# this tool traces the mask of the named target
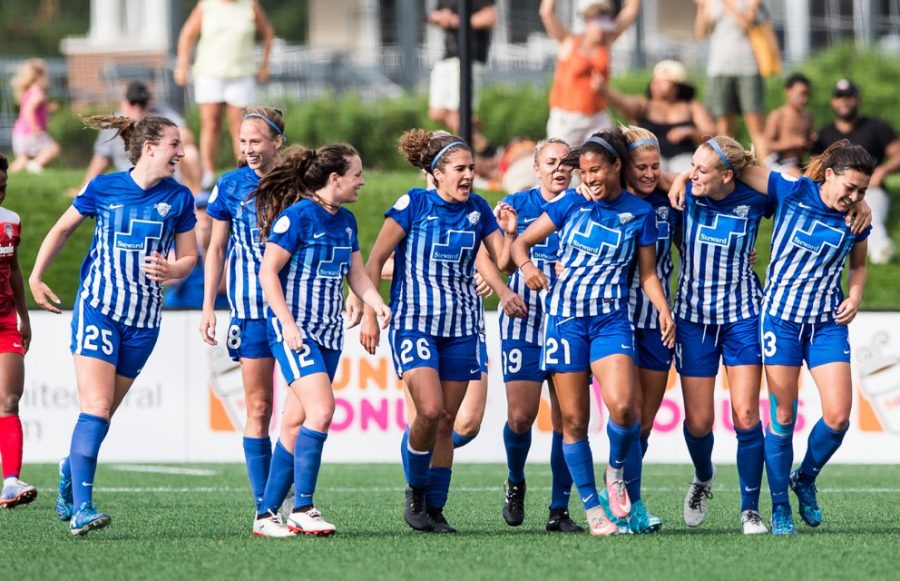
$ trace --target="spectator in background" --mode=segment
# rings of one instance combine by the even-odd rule
[[[146,85],[140,81],[132,81],[127,86],[124,98],[120,101],[119,110],[116,114],[138,121],[148,115],[153,115],[168,118],[177,125],[182,138],[183,147],[185,154],[177,168],[176,178],[195,194],[199,192],[201,170],[199,157],[193,134],[187,126],[186,120],[170,108],[152,104],[152,96]],[[123,141],[115,129],[100,130],[94,144],[94,152],[79,190],[85,186],[95,177],[111,167],[116,171],[128,171],[133,165],[130,160]]]
[[[482,191],[486,190],[495,191],[499,191],[501,187],[500,181],[499,160],[499,153],[497,147],[491,144],[487,144],[476,152],[474,159],[475,167],[475,175],[473,186],[477,191]]]
[[[789,76],[785,82],[785,104],[769,113],[766,123],[765,136],[769,153],[767,164],[773,170],[797,178],[802,176],[801,166],[812,143],[814,122],[813,114],[806,108],[810,98],[811,84],[808,78],[801,74],[796,73]]]
[[[458,37],[459,29],[458,0],[438,0],[437,8],[428,15],[428,22],[443,29],[445,40],[445,50],[443,58],[434,65],[430,76],[429,99],[429,118],[446,126],[454,134],[459,132],[460,84],[460,67]],[[492,29],[496,22],[497,15],[494,0],[471,0],[472,15],[470,20],[473,31],[473,88],[477,90],[480,85],[490,46]],[[477,103],[477,98],[473,89],[473,103]]]
[[[10,174],[27,169],[30,173],[42,173],[43,167],[60,154],[60,147],[50,136],[47,131],[49,114],[51,109],[46,93],[49,81],[46,64],[42,59],[29,59],[18,68],[11,82],[15,97],[19,107],[19,114],[12,128],[12,141],[15,158],[9,169]]]
[[[565,26],[556,13],[556,0],[541,0],[540,15],[548,35],[559,43],[556,69],[549,97],[550,112],[547,127],[547,137],[562,139],[573,147],[578,147],[585,142],[590,135],[600,130],[612,128],[612,121],[606,110],[606,99],[602,89],[610,76],[611,44],[636,20],[640,6],[640,0],[625,0],[621,12],[616,16],[612,2],[608,0],[599,1],[591,4],[583,11],[584,31],[580,34],[574,34]]]
[[[648,86],[646,95],[623,95],[606,84],[603,86],[608,102],[633,123],[652,132],[658,138],[661,167],[663,171],[679,173],[690,169],[692,157],[696,147],[715,131],[711,116],[701,103],[694,99],[695,88],[687,83],[687,71],[682,63],[672,60],[662,60],[654,66],[652,78]]]
[[[710,37],[707,72],[706,105],[715,119],[717,135],[735,136],[736,116],[741,113],[753,144],[757,159],[765,159],[767,154],[764,133],[765,106],[763,81],[746,30],[759,18],[760,0],[694,0],[697,6],[694,34],[699,38]]]
[[[885,176],[900,170],[900,140],[892,127],[883,121],[859,115],[860,96],[857,86],[848,79],[840,79],[832,89],[831,105],[836,117],[834,121],[821,128],[813,144],[812,153],[821,154],[832,144],[842,139],[847,139],[852,143],[861,146],[875,158],[877,165],[869,181],[866,200],[872,211],[872,231],[868,240],[868,257],[873,264],[884,264],[889,263],[895,252],[894,244],[888,235],[886,224],[889,208],[889,199],[883,187]]]
[[[186,87],[188,76],[188,64],[193,43],[198,40],[193,70],[194,98],[199,105],[201,118],[200,155],[203,171],[200,187],[205,190],[211,189],[215,181],[215,162],[218,152],[223,116],[227,112],[235,160],[240,157],[239,130],[245,108],[256,101],[256,82],[265,83],[269,77],[269,58],[274,34],[273,29],[262,7],[255,0],[201,0],[190,14],[179,34],[174,79],[179,86]],[[258,68],[254,61],[254,41],[257,34],[261,37],[263,49],[262,60]]]

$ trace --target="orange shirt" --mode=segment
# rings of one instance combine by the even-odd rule
[[[596,47],[588,58],[580,50],[582,36],[575,36],[571,53],[566,60],[558,59],[552,87],[549,96],[550,107],[569,112],[593,115],[606,110],[606,101],[602,94],[595,91],[591,88],[591,81],[592,73],[596,71],[606,79],[609,79],[609,49],[605,46]]]

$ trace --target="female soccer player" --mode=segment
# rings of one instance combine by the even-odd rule
[[[495,263],[503,248],[503,239],[491,209],[483,198],[473,193],[474,165],[471,150],[459,137],[413,129],[401,136],[399,148],[413,166],[430,173],[437,187],[432,190],[412,189],[389,209],[366,266],[371,279],[378,280],[385,262],[396,249],[390,302],[395,315],[390,335],[395,366],[412,398],[416,412],[406,449],[407,482],[405,520],[414,530],[454,532],[442,513],[450,480],[453,455],[452,429],[469,381],[481,377],[478,349],[478,299],[472,274],[478,247],[483,243]],[[361,342],[371,353],[378,344],[379,334],[370,309],[366,309],[361,330]],[[430,469],[441,469],[442,479],[431,484],[430,505],[426,500]],[[524,313],[524,304],[521,299],[507,301],[503,308]]]
[[[281,433],[273,453],[269,433],[273,402],[273,377],[275,360],[267,340],[266,307],[259,281],[259,271],[264,249],[257,223],[256,200],[252,195],[261,180],[280,160],[280,150],[285,141],[283,116],[280,110],[264,107],[252,107],[247,110],[240,128],[240,146],[245,165],[223,175],[219,180],[211,196],[207,212],[214,222],[205,267],[204,303],[199,332],[207,343],[215,346],[216,319],[214,309],[215,301],[228,251],[227,283],[231,314],[225,343],[232,358],[240,362],[247,415],[244,431],[243,445],[248,474],[256,506],[256,517],[252,531],[257,536],[293,536],[277,515],[262,511],[262,502],[270,474],[273,479],[271,485],[286,492],[293,480],[293,448],[299,426],[303,420],[303,411],[298,398],[290,395],[286,400]]]
[[[267,244],[258,277],[270,309],[268,341],[286,381],[303,405],[305,418],[294,445],[294,471],[295,505],[286,525],[291,531],[311,535],[331,535],[337,528],[323,519],[313,502],[323,448],[335,408],[332,385],[343,345],[343,282],[346,277],[352,291],[374,310],[385,328],[392,316],[366,272],[359,248],[355,217],[341,205],[357,201],[359,189],[364,185],[361,158],[353,147],[343,144],[331,144],[316,149],[294,148],[288,151],[283,162],[271,170],[260,183],[255,194],[260,232]],[[262,506],[262,512],[275,514],[283,499],[284,491],[279,496],[268,486]]]
[[[525,466],[531,443],[531,430],[538,413],[543,382],[547,379],[551,402],[551,418],[553,429],[551,449],[551,498],[546,529],[553,532],[579,532],[584,530],[569,517],[568,503],[572,480],[562,452],[562,425],[556,393],[548,373],[542,369],[540,357],[544,322],[543,298],[527,287],[520,271],[516,270],[509,279],[508,286],[523,298],[528,307],[526,318],[512,318],[501,312],[502,367],[506,389],[508,420],[504,427],[504,444],[506,451],[508,474],[502,517],[509,526],[522,525],[525,516],[524,503],[526,489]],[[568,144],[561,139],[551,138],[537,143],[534,158],[534,171],[539,183],[538,187],[506,196],[500,203],[500,209],[509,209],[516,220],[504,228],[507,238],[514,239],[542,214],[546,204],[554,200],[568,188],[574,167],[563,163],[570,151]],[[531,249],[530,260],[543,271],[551,286],[556,277],[555,266],[559,247],[558,234],[552,233],[544,243]],[[507,257],[501,257],[501,265],[510,262]]]
[[[37,488],[20,480],[23,451],[23,429],[18,413],[19,402],[24,390],[24,356],[28,349],[31,338],[30,320],[24,293],[24,285],[18,262],[18,249],[21,233],[21,221],[17,213],[0,207],[0,459],[2,463],[3,486],[0,495],[0,508],[12,508],[32,502],[37,496]],[[7,187],[9,163],[6,157],[0,154],[0,204],[5,200]]]
[[[137,121],[121,117],[88,117],[87,126],[98,129],[114,128],[122,138],[134,167],[131,171],[98,176],[86,186],[44,238],[28,283],[36,303],[48,311],[60,313],[58,297],[41,279],[72,233],[90,216],[98,221],[91,246],[84,263],[72,321],[72,342],[81,413],[74,428],[68,460],[61,465],[61,494],[57,509],[62,518],[73,511],[69,531],[76,536],[109,525],[110,515],[95,510],[92,494],[99,450],[109,428],[110,419],[149,357],[160,331],[163,282],[188,275],[196,260],[194,201],[190,191],[172,178],[184,154],[177,126],[166,118],[149,116]],[[175,258],[172,262],[166,258],[174,244]],[[69,490],[75,503],[70,505]]]
[[[586,511],[591,534],[601,536],[618,533],[618,527],[608,517],[600,501],[594,479],[592,454],[586,434],[590,417],[589,374],[598,378],[609,414],[610,455],[605,477],[610,509],[616,518],[627,518],[632,507],[624,484],[623,469],[632,440],[639,437],[639,427],[634,409],[634,335],[627,312],[631,265],[637,260],[643,288],[658,311],[663,344],[671,345],[674,339],[674,323],[656,271],[656,222],[653,208],[623,189],[623,160],[627,158],[625,139],[619,130],[596,132],[576,153],[584,184],[590,191],[594,200],[587,200],[574,191],[568,191],[556,201],[545,206],[543,214],[523,232],[511,246],[512,258],[531,290],[549,290],[542,356],[544,368],[552,374],[563,418],[563,453]],[[531,261],[531,250],[559,230],[561,274],[550,288],[547,276]]]

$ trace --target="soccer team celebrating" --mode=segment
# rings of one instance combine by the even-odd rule
[[[427,177],[427,187],[411,189],[394,201],[365,264],[353,213],[343,206],[356,202],[364,182],[361,155],[349,144],[286,148],[284,117],[276,108],[249,107],[239,130],[244,165],[221,176],[208,202],[213,228],[206,263],[200,334],[209,345],[218,344],[214,299],[224,271],[231,310],[225,341],[230,356],[241,363],[247,411],[243,445],[255,507],[254,536],[332,535],[336,530],[312,501],[335,404],[332,386],[347,326],[360,325],[360,343],[373,353],[385,328],[397,373],[408,392],[411,418],[400,449],[407,485],[403,517],[412,529],[435,533],[456,532],[442,513],[450,492],[454,449],[470,441],[483,415],[484,395],[476,387],[487,366],[481,293],[490,288],[501,297],[500,334],[508,417],[503,433],[509,470],[501,516],[512,527],[524,522],[525,467],[544,382],[549,388],[553,431],[548,531],[575,533],[585,531],[569,514],[569,491],[577,489],[590,534],[651,533],[663,527],[641,496],[641,467],[673,361],[681,379],[685,408],[684,437],[695,471],[684,501],[684,522],[692,528],[704,523],[716,473],[712,459],[715,379],[722,361],[727,371],[737,443],[741,530],[746,534],[769,533],[758,509],[764,467],[772,497],[771,533],[796,533],[788,487],[796,493],[801,520],[813,527],[822,522],[815,481],[847,432],[852,397],[848,330],[862,299],[871,213],[863,199],[876,162],[861,147],[840,141],[811,161],[803,178],[790,179],[756,165],[753,155],[730,137],[716,136],[697,146],[689,173],[661,174],[659,144],[651,132],[632,126],[596,132],[582,145],[549,138],[535,148],[535,188],[505,196],[494,209],[475,192],[472,148],[458,136],[413,128],[399,139],[400,152]],[[159,333],[164,283],[188,274],[196,260],[194,203],[190,191],[173,178],[184,152],[177,127],[166,118],[149,116],[137,121],[116,117],[89,117],[89,127],[115,129],[123,139],[134,169],[94,178],[46,235],[28,282],[37,305],[59,314],[59,300],[42,278],[72,233],[89,217],[96,222],[72,316],[72,340],[80,407],[68,455],[61,463],[56,513],[75,536],[110,525],[111,517],[94,506],[93,489],[99,452],[114,413],[149,357]],[[38,491],[21,480],[22,430],[17,407],[23,388],[23,357],[31,337],[18,258],[19,216],[0,208],[0,446],[4,481],[0,507],[31,503]],[[792,472],[799,371],[805,360],[821,394],[823,416],[813,427],[801,465]],[[609,456],[598,487],[589,436],[591,380],[598,384],[608,415]],[[275,362],[290,389],[274,451],[269,436]],[[751,267],[761,219],[775,220],[764,288]],[[765,431],[759,413],[760,385],[765,370],[771,405]],[[390,304],[383,303],[378,287],[390,262]],[[478,418],[469,437],[454,429],[462,415]],[[681,264],[673,297],[669,295],[675,245]],[[0,159],[0,195],[6,191],[6,159]],[[278,513],[293,485],[293,509]],[[847,293],[840,285],[848,261]],[[569,188],[575,169],[582,183]]]

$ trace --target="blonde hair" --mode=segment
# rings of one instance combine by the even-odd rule
[[[567,150],[571,150],[571,147],[564,139],[552,137],[541,140],[535,145],[534,158],[534,164],[538,164],[541,152],[548,146],[554,144],[559,144],[565,146]]]
[[[620,127],[624,135],[628,144],[627,149],[629,156],[641,152],[651,149],[659,151],[659,143],[657,137],[650,131],[644,128],[633,125],[629,125]]]
[[[750,165],[758,165],[753,149],[745,150],[741,144],[732,138],[724,136],[716,136],[700,145],[710,150],[717,155],[718,161],[718,165],[723,172],[730,170],[738,174],[742,169]],[[721,155],[710,142],[715,142],[721,150]],[[724,155],[725,160],[721,159]]]
[[[14,92],[16,102],[20,102],[24,94],[38,79],[47,75],[47,68],[46,63],[43,59],[35,58],[27,60],[20,65],[16,71],[10,82]]]

